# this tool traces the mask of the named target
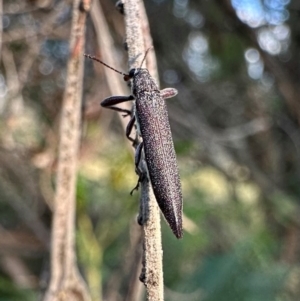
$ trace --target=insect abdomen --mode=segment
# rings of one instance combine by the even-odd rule
[[[144,150],[149,174],[155,197],[162,212],[176,237],[181,239],[182,235],[182,195],[179,174],[173,142],[171,132],[166,105],[164,99],[160,96],[159,91],[154,91],[150,92],[140,93],[136,102],[136,109],[140,128],[144,145]]]

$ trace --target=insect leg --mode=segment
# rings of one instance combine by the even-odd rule
[[[130,141],[134,142],[136,141],[132,138],[130,136],[132,130],[136,119],[134,115],[133,115],[130,120],[126,127],[126,136]]]
[[[135,156],[135,163],[136,171],[139,176],[143,173],[142,172],[139,167],[140,160],[141,160],[143,145],[144,145],[142,141],[137,147],[136,149]]]
[[[166,88],[162,90],[160,90],[160,92],[161,96],[165,99],[173,97],[177,95],[178,93],[178,91],[174,88]]]
[[[135,168],[137,175],[138,173],[139,178],[137,184],[132,190],[130,193],[132,195],[134,191],[134,190],[138,190],[139,186],[139,183],[143,181],[145,179],[145,175],[141,169],[140,170],[139,165],[141,158],[142,154],[143,142],[141,142],[136,149],[135,156]]]
[[[130,110],[123,109],[118,107],[114,107],[114,105],[124,102],[134,100],[134,96],[130,95],[131,96],[115,96],[109,97],[105,99],[100,103],[102,107],[103,107],[120,112],[125,113],[123,116],[124,117],[132,114]]]

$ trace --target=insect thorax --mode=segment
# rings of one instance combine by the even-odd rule
[[[145,68],[137,68],[135,71],[132,81],[132,92],[135,97],[137,97],[139,93],[146,92],[144,91],[150,92],[155,91],[159,91],[159,89],[157,85],[147,69]]]

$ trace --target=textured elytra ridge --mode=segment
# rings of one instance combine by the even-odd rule
[[[178,238],[182,237],[182,195],[180,179],[168,116],[165,100],[161,96],[159,89],[150,75],[147,69],[140,68],[135,70],[133,78],[133,94],[135,97],[136,115],[144,145],[144,150],[149,174],[155,197],[164,216],[176,237]]]

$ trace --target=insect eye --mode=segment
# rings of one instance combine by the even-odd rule
[[[130,70],[128,74],[124,74],[124,78],[123,76],[124,81],[128,81],[134,77],[135,71],[137,69],[134,68]]]
[[[130,76],[127,74],[125,74],[123,78],[125,80],[123,81],[127,81],[126,82],[130,80]]]
[[[136,70],[135,68],[134,68],[130,70],[129,75],[130,78],[133,78]]]

